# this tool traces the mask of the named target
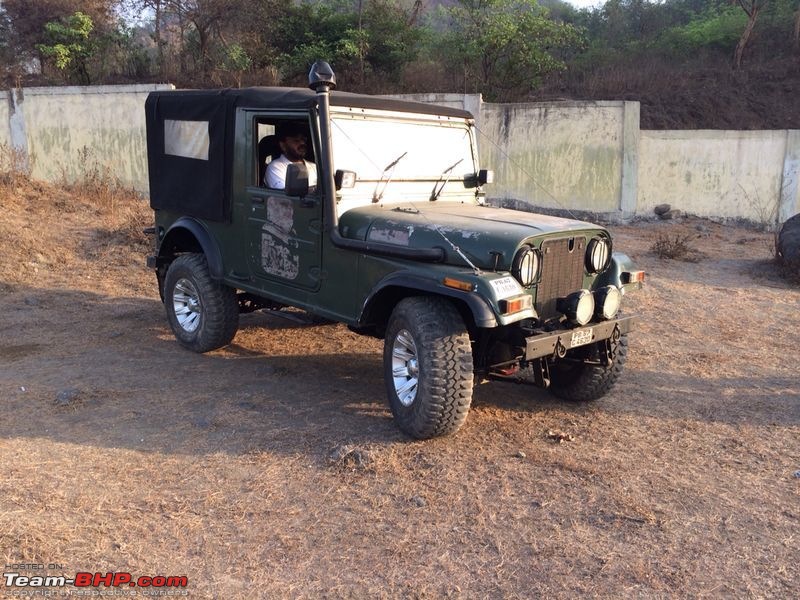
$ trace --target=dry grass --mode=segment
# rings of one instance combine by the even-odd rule
[[[649,250],[661,259],[666,259],[681,260],[689,262],[698,262],[700,259],[700,254],[692,244],[692,240],[697,237],[692,234],[679,234],[659,233]]]
[[[64,195],[64,210],[54,212],[35,198],[58,196],[51,189],[2,189],[0,288],[0,378],[4,407],[0,430],[0,553],[5,562],[63,563],[65,571],[130,571],[137,575],[188,575],[190,595],[197,598],[684,597],[790,598],[800,596],[800,510],[800,388],[795,357],[800,319],[800,292],[780,280],[765,248],[768,235],[714,224],[694,243],[707,257],[701,262],[661,261],[648,251],[654,235],[689,236],[694,223],[660,223],[614,228],[615,246],[632,256],[649,275],[646,289],[626,296],[627,310],[642,317],[632,339],[628,371],[613,393],[592,405],[569,405],[527,386],[496,383],[478,386],[468,422],[456,436],[424,442],[410,441],[397,432],[385,403],[378,341],[358,337],[340,325],[304,326],[262,313],[246,314],[232,346],[200,357],[179,349],[168,330],[152,274],[142,266],[147,244],[137,229],[150,217],[145,203],[135,198],[116,202],[117,230],[98,223],[109,212],[79,195]],[[37,272],[16,266],[41,251]],[[66,387],[79,392],[67,405],[54,400]]]

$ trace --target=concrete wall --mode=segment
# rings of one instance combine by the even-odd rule
[[[113,86],[30,88],[6,92],[8,135],[10,145],[27,153],[33,178],[51,181],[73,181],[93,171],[106,172],[138,191],[146,192],[148,188],[144,110],[144,103],[148,92],[159,89],[175,89],[170,85],[136,85],[132,86]]]
[[[482,163],[495,171],[495,182],[490,191],[492,196],[525,200],[542,207],[577,209],[598,212],[613,212],[619,210],[622,190],[623,137],[624,133],[624,104],[620,102],[516,104],[484,104],[479,127],[479,142]]]
[[[650,215],[654,206],[665,203],[686,212],[702,216],[734,216],[764,223],[775,223],[780,203],[788,135],[787,131],[701,131],[642,131],[640,139],[638,213]]]
[[[534,206],[606,213],[622,217],[651,216],[656,205],[667,203],[676,209],[702,216],[746,219],[764,224],[779,223],[800,211],[800,131],[640,131],[638,102],[559,102],[516,104],[490,104],[481,102],[480,96],[451,94],[403,96],[415,100],[466,108],[476,115],[482,166],[495,169],[496,182],[488,191],[492,197],[526,202]]]
[[[495,183],[488,189],[492,198],[515,200],[545,208],[578,210],[619,216],[652,215],[653,206],[664,203],[688,213],[711,217],[742,218],[764,223],[781,222],[800,211],[800,131],[640,131],[638,102],[561,102],[510,104],[483,103],[480,95],[446,94],[422,94],[400,97],[465,109],[475,115],[482,166],[495,170]],[[17,89],[1,93],[0,118],[8,127],[0,127],[0,144],[13,147],[28,156],[34,178],[52,181],[74,180],[92,171],[107,171],[138,191],[148,191],[144,113],[144,102],[149,91],[174,88],[170,85],[138,85]]]

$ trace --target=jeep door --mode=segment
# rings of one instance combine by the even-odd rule
[[[322,197],[314,190],[304,197],[291,197],[282,190],[265,188],[262,180],[256,184],[262,170],[261,162],[265,158],[257,156],[254,162],[257,175],[247,189],[247,202],[248,212],[246,232],[247,253],[250,273],[260,288],[275,282],[306,290],[317,291],[320,285],[321,257]],[[250,145],[258,155],[258,142],[266,135],[274,135],[275,125],[286,119],[309,121],[307,113],[294,115],[282,114],[253,113],[249,120],[248,135],[254,143]],[[315,135],[311,134],[308,147],[315,145]]]

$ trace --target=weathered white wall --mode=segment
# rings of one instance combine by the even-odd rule
[[[652,207],[665,203],[691,214],[714,217],[747,219],[765,224],[781,222],[800,211],[800,131],[640,131],[638,102],[562,102],[515,104],[489,104],[481,102],[480,96],[451,94],[404,96],[416,100],[465,108],[476,116],[482,166],[496,170],[496,182],[487,190],[491,197],[519,200],[535,206],[607,213],[623,217],[653,216]]]
[[[619,210],[622,187],[624,104],[620,102],[560,102],[528,104],[483,104],[478,142],[482,163],[495,171],[495,182],[489,191],[492,197],[521,199],[543,207],[576,209],[598,212],[614,212]]]
[[[133,86],[110,86],[43,88],[26,88],[17,104],[24,115],[24,133],[34,178],[52,181],[73,181],[94,170],[105,171],[139,191],[146,192],[148,188],[144,110],[144,102],[149,92],[158,89],[175,89],[170,85],[137,85]]]
[[[476,116],[481,165],[495,170],[495,183],[487,190],[491,198],[519,200],[538,207],[596,212],[619,216],[652,215],[652,207],[665,202],[688,213],[711,217],[744,218],[764,223],[782,221],[800,211],[800,131],[640,131],[638,102],[560,102],[513,104],[484,104],[480,95],[446,94],[419,94],[400,97],[465,109]],[[139,85],[19,89],[2,92],[0,142],[28,155],[34,177],[50,181],[75,180],[95,170],[112,174],[124,184],[144,193],[148,190],[144,103],[149,91],[174,88],[170,85]]]
[[[765,223],[776,221],[780,200],[788,131],[648,131],[641,131],[639,159],[639,185],[637,213],[650,215],[657,204],[667,203],[677,209],[700,216],[734,216]]]
[[[479,133],[478,142],[481,166],[495,171],[495,181],[487,191],[492,198],[520,200],[539,206],[557,209],[565,208],[597,212],[616,212],[620,210],[625,131],[625,105],[636,105],[635,125],[638,133],[638,103],[612,102],[568,102],[501,104],[483,103],[480,95],[442,94],[414,94],[395,97],[466,109],[474,115]]]

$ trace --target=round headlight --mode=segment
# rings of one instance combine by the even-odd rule
[[[530,287],[538,280],[541,264],[540,254],[538,250],[526,245],[519,250],[514,258],[512,265],[512,274],[520,283],[524,287]]]
[[[566,297],[558,300],[557,307],[569,320],[580,325],[584,325],[591,321],[595,308],[595,302],[594,297],[589,290],[584,289],[573,293]]]
[[[597,308],[597,317],[606,320],[610,320],[617,314],[621,305],[622,295],[619,289],[615,286],[609,285],[595,292],[596,299],[595,303]]]
[[[575,316],[575,320],[578,324],[583,325],[587,324],[591,319],[594,313],[595,304],[594,299],[591,293],[582,293],[578,302]],[[582,290],[582,292],[589,292],[586,290]]]
[[[589,273],[599,273],[603,271],[608,267],[611,257],[611,244],[609,239],[597,237],[591,240],[588,244],[586,258],[586,268]]]

